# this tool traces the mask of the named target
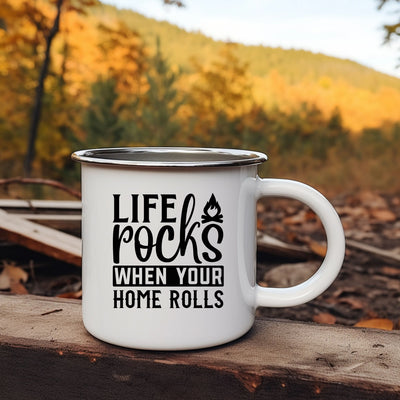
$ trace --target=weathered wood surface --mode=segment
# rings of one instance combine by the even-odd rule
[[[0,199],[0,208],[12,215],[17,214],[22,218],[59,230],[60,230],[80,236],[81,214],[82,205],[81,201],[40,200]],[[309,259],[313,254],[307,246],[301,246],[283,242],[271,236],[258,231],[257,235],[258,251],[262,253],[300,260]],[[400,260],[400,254],[395,251],[382,249],[354,240],[347,238],[346,243],[347,247],[363,251],[391,263],[398,263]]]
[[[0,208],[9,211],[14,211],[19,210],[23,212],[25,211],[32,212],[35,210],[41,211],[45,210],[72,211],[80,211],[82,206],[80,201],[49,200],[33,200],[11,199],[0,199]]]
[[[380,249],[374,246],[369,245],[364,243],[349,239],[347,238],[346,243],[348,247],[363,251],[378,257],[383,260],[387,262],[398,264],[400,261],[400,252],[397,250],[388,250]]]
[[[70,201],[34,200],[4,199],[0,199],[0,208],[12,215],[17,215],[24,219],[44,225],[79,237],[81,234],[81,217],[82,205],[80,201]]]
[[[27,220],[18,216],[9,214],[0,208],[0,237],[4,240],[19,244],[30,249],[69,263],[79,266],[81,265],[81,239],[65,233]]]
[[[257,320],[253,329],[244,337],[230,344],[211,349],[186,352],[147,352],[121,348],[98,341],[86,332],[81,321],[81,306],[79,301],[23,296],[0,295],[0,397],[6,399],[149,399],[317,399],[400,399],[400,333],[272,320]]]
[[[313,254],[309,249],[304,246],[302,246],[286,243],[282,241],[264,233],[257,231],[257,250],[260,252],[282,257],[287,258],[291,258],[299,260],[306,260],[312,256]]]

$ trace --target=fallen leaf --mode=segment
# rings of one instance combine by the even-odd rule
[[[310,239],[309,246],[310,250],[315,254],[321,256],[321,257],[325,257],[327,249],[327,245],[311,240]]]
[[[273,232],[278,233],[276,234],[284,233],[285,231],[283,224],[279,223],[276,223],[271,226]]]
[[[10,287],[10,289],[11,293],[16,294],[28,294],[29,292],[21,282],[11,282]]]
[[[264,222],[260,219],[258,217],[257,222],[257,230],[264,231],[266,228]]]
[[[68,292],[60,294],[56,297],[63,298],[80,299],[82,298],[82,290],[78,290],[80,291],[72,292]]]
[[[358,196],[358,199],[361,203],[362,205],[367,206],[374,209],[385,208],[387,207],[387,203],[385,199],[381,196],[376,193],[371,192],[367,191],[363,191],[365,192],[361,192]]]
[[[336,209],[338,213],[342,218],[346,216],[351,216],[349,217],[358,218],[367,217],[368,215],[366,209],[362,207],[361,207],[342,206],[344,207],[337,207]]]
[[[384,330],[393,330],[394,325],[392,321],[388,319],[384,318],[375,318],[371,319],[360,321],[354,325],[355,327],[372,328]]]
[[[395,276],[400,275],[400,269],[398,268],[386,266],[381,269],[381,270],[383,274],[391,276]]]
[[[256,206],[256,210],[258,214],[261,214],[266,212],[266,210],[265,205],[260,202],[257,202]]]
[[[351,238],[355,240],[360,240],[362,241],[366,239],[373,239],[377,236],[376,235],[375,233],[370,231],[370,228],[366,228],[365,225],[362,230],[360,229],[349,229],[345,230],[347,238]]]
[[[306,220],[307,222],[307,214],[304,210],[294,215],[286,217],[283,219],[283,223],[289,225],[298,225],[304,223]]]
[[[356,310],[362,309],[365,307],[364,303],[360,300],[353,297],[346,297],[338,300],[338,303],[342,304],[346,304],[350,306],[351,309]]]
[[[11,283],[10,278],[7,273],[4,273],[4,269],[0,275],[0,290],[6,290],[10,289],[10,285]]]
[[[391,279],[387,281],[386,286],[387,284],[387,289],[392,290],[394,290],[398,292],[400,291],[400,280],[398,279]]]
[[[18,283],[27,281],[29,276],[27,272],[22,269],[11,264],[5,263],[4,269],[0,275],[0,290],[6,290],[10,289],[12,285]]]
[[[360,294],[360,292],[358,288],[351,286],[347,286],[340,288],[336,289],[333,293],[333,297],[335,298],[344,297],[349,295]]]
[[[392,222],[396,221],[397,217],[393,212],[388,209],[371,209],[370,212],[371,216],[375,219],[382,222]]]
[[[397,206],[399,206],[400,204],[400,197],[394,197],[392,200],[392,205]]]
[[[385,237],[389,239],[395,239],[393,240],[400,239],[400,229],[395,226],[397,224],[393,224],[395,225],[391,226],[392,229],[384,229],[383,232],[382,232]]]
[[[321,313],[313,316],[313,321],[318,323],[325,324],[335,324],[336,320],[336,318],[332,315],[329,313]]]
[[[307,221],[313,221],[317,219],[317,217],[315,212],[311,210],[307,210],[306,212],[305,210],[305,214],[304,219]]]

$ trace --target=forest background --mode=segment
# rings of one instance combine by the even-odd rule
[[[0,7],[0,178],[27,176],[51,178],[75,187],[79,187],[79,166],[70,160],[71,151],[84,148],[127,146],[198,146],[246,148],[266,152],[271,159],[262,166],[261,175],[297,179],[313,185],[327,194],[365,189],[392,192],[400,190],[400,166],[398,151],[400,147],[400,79],[380,73],[356,63],[306,51],[243,45],[214,41],[198,32],[187,32],[167,23],[146,18],[132,11],[116,9],[93,0],[2,0]],[[35,189],[34,197],[48,196],[48,191]]]

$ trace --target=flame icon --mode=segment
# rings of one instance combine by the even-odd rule
[[[202,223],[212,222],[217,222],[222,223],[223,221],[223,216],[221,212],[221,208],[214,195],[215,194],[212,194],[209,200],[206,204],[203,210],[204,213],[201,218],[202,219]]]

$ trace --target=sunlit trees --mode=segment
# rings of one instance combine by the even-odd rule
[[[236,118],[242,115],[250,110],[253,102],[252,97],[251,82],[249,78],[248,66],[240,61],[234,52],[233,45],[227,45],[220,53],[218,58],[209,65],[202,65],[197,60],[195,64],[196,70],[196,79],[189,89],[189,102],[191,109],[190,137],[192,141],[202,145],[210,145],[212,146],[221,145],[224,140],[224,133],[216,134],[214,129],[216,125],[220,125],[224,120],[231,123]]]
[[[91,95],[89,105],[86,109],[83,120],[83,128],[86,134],[85,136],[84,145],[89,148],[98,147],[106,147],[119,146],[123,145],[124,134],[126,130],[126,125],[120,116],[117,102],[118,96],[116,89],[116,82],[112,79],[104,80],[100,79],[92,84]]]
[[[36,136],[31,136],[31,145],[37,155],[31,158],[32,174],[59,179],[76,178],[78,174],[70,160],[70,153],[77,148],[132,145],[244,147],[268,152],[273,160],[267,167],[277,175],[294,176],[301,171],[316,175],[333,163],[352,173],[356,170],[352,163],[368,163],[375,177],[383,170],[378,166],[395,164],[399,139],[400,87],[394,78],[378,75],[369,70],[357,77],[349,73],[347,80],[332,72],[332,63],[326,69],[322,55],[309,58],[305,52],[270,51],[271,61],[262,47],[253,47],[247,51],[243,46],[232,44],[209,46],[210,41],[199,34],[193,35],[195,46],[206,46],[208,51],[199,50],[197,59],[190,67],[186,64],[179,68],[185,55],[175,53],[187,51],[189,47],[172,46],[163,36],[155,47],[156,32],[143,37],[136,32],[129,19],[121,18],[124,12],[106,13],[102,7],[92,7],[92,0],[36,0],[32,2],[21,0],[3,0],[0,4],[0,129],[0,170],[4,177],[22,174],[31,116],[35,114],[40,117]],[[301,79],[296,74],[299,66],[292,61],[301,56],[301,67],[316,61],[323,71]],[[268,66],[263,74],[254,72],[253,60],[259,71],[264,63]],[[185,35],[175,27],[174,35]],[[47,63],[47,72],[43,74],[43,66]],[[40,114],[36,108],[40,99]],[[330,178],[336,172],[332,167]],[[53,39],[49,42],[53,26]],[[245,53],[252,56],[244,60]]]
[[[179,143],[184,143],[184,137],[178,137],[181,129],[180,123],[177,118],[178,111],[184,101],[183,95],[179,93],[176,86],[179,73],[172,70],[167,60],[162,54],[160,46],[160,41],[158,38],[155,55],[149,59],[149,69],[146,74],[148,89],[142,98],[140,106],[140,116],[138,120],[140,136],[140,140],[147,145],[160,146],[170,145]]]
[[[3,72],[3,77],[10,82],[10,74],[15,79],[13,83],[25,89],[24,98],[26,102],[24,109],[26,114],[24,120],[29,120],[26,139],[27,143],[24,167],[25,175],[30,175],[35,155],[37,137],[46,91],[46,80],[51,71],[51,57],[54,40],[60,29],[60,22],[63,13],[73,12],[77,13],[84,12],[84,8],[98,3],[94,0],[58,0],[50,2],[40,1],[31,2],[19,0],[14,1],[4,0],[0,6],[3,27],[2,40],[3,57],[13,60],[7,63],[7,70]]]

